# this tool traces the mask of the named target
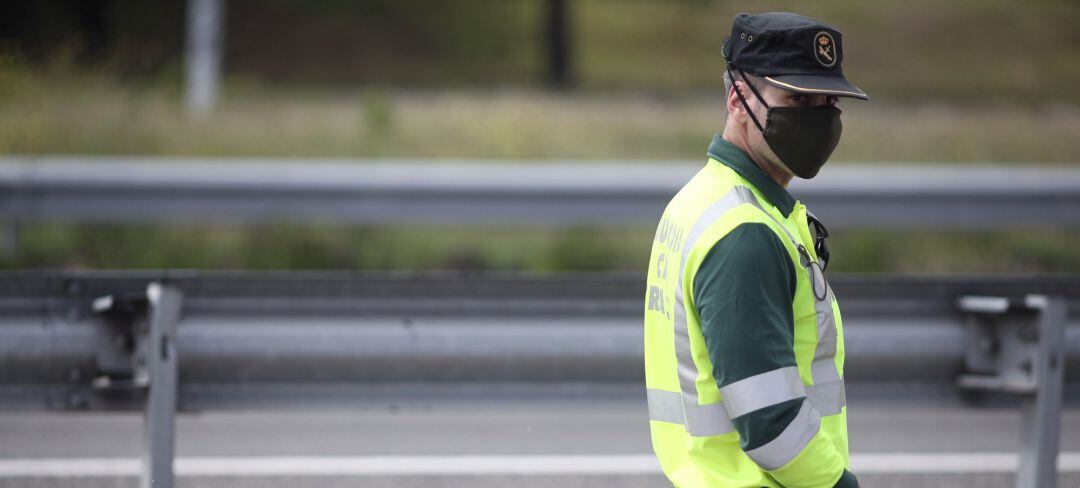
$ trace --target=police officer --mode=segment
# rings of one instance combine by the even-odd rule
[[[791,177],[814,178],[841,138],[839,97],[867,99],[866,94],[846,80],[841,68],[843,57],[841,32],[816,20],[790,13],[743,14],[735,16],[730,37],[724,41],[727,122],[722,135],[714,136],[705,166],[670,201],[658,226],[648,273],[645,319],[646,382],[653,448],[665,473],[676,486],[733,488],[782,487],[855,487],[859,484],[850,470],[847,437],[843,331],[839,307],[824,274],[828,258],[825,227],[785,189]]]

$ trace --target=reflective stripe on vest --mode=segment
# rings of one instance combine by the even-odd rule
[[[763,461],[758,463],[764,466],[782,457],[779,453],[787,451],[779,446],[793,446],[804,437],[806,428],[815,433],[821,416],[838,415],[846,404],[845,388],[834,361],[837,350],[837,332],[832,306],[833,294],[817,262],[811,259],[804,246],[778,221],[763,208],[751,189],[737,184],[724,196],[707,207],[690,229],[682,249],[679,270],[679,286],[675,286],[674,341],[680,392],[647,389],[650,420],[681,424],[691,436],[704,437],[725,434],[734,430],[731,419],[761,408],[805,396],[800,412],[783,433],[771,442],[754,450]],[[693,360],[682,282],[691,250],[706,230],[734,208],[743,204],[752,204],[779,226],[799,252],[802,265],[808,268],[817,317],[818,341],[811,367],[814,385],[803,386],[796,367],[782,368],[736,382],[721,389],[725,402],[699,405],[696,385],[697,367]],[[818,295],[819,288],[824,290],[823,296]]]
[[[790,366],[755,375],[732,383],[720,389],[726,410],[731,418],[736,418],[751,412],[787,401],[805,397],[806,393],[800,378],[797,366]]]
[[[774,470],[780,468],[796,457],[812,439],[820,427],[820,416],[813,409],[808,402],[803,402],[798,414],[776,438],[764,445],[745,452],[751,459],[765,470]]]

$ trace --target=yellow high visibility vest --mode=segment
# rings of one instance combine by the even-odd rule
[[[646,382],[653,448],[666,475],[676,486],[725,488],[796,487],[833,486],[823,480],[847,467],[849,461],[843,376],[844,354],[843,329],[838,305],[821,269],[807,222],[807,208],[799,201],[786,219],[746,178],[712,158],[675,196],[665,210],[654,240],[647,279],[645,325]],[[795,367],[779,369],[719,388],[702,334],[693,291],[695,274],[709,250],[731,230],[743,223],[763,223],[773,230],[784,244],[796,269],[797,285],[793,302]],[[805,395],[800,412],[783,433],[766,445],[744,452],[730,420],[751,411]]]

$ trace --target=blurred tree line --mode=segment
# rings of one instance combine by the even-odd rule
[[[388,0],[322,0],[315,2],[292,0],[226,0],[225,57],[229,74],[282,81],[364,83],[424,86],[451,84],[525,83],[546,75],[559,85],[569,79],[565,0],[451,0],[436,2]],[[43,0],[34,2],[6,2],[0,11],[0,43],[29,63],[46,63],[58,56],[68,56],[81,65],[109,68],[122,75],[143,75],[179,69],[184,42],[185,0]]]
[[[1061,0],[974,0],[897,2],[762,0],[449,0],[434,2],[400,0],[226,0],[225,69],[227,77],[276,83],[355,84],[428,88],[459,87],[572,85],[583,90],[646,90],[671,92],[715,90],[723,68],[718,49],[735,13],[745,11],[791,10],[824,20],[844,32],[845,72],[863,88],[881,98],[985,102],[989,99],[1026,102],[1080,102],[1080,94],[1073,87],[1080,82],[1080,2]],[[0,2],[0,53],[12,53],[28,63],[48,63],[57,56],[124,75],[176,79],[181,66],[185,7],[184,0],[41,0]]]

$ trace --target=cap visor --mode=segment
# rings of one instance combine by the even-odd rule
[[[864,92],[843,78],[839,77],[812,75],[785,75],[783,76],[763,76],[763,80],[772,85],[782,89],[808,94],[828,95],[842,97],[848,97],[866,100],[870,99]]]

